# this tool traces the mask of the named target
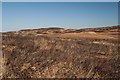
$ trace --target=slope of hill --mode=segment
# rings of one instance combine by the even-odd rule
[[[119,37],[120,33],[120,27],[118,26],[111,26],[113,27],[94,28],[78,29],[74,29],[54,28],[43,28],[39,29],[23,30],[14,32],[10,32],[2,33],[2,49],[4,58],[4,66],[5,70],[3,76],[5,78],[118,78],[120,75],[120,56],[119,52],[120,44]]]

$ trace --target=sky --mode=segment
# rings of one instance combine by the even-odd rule
[[[2,0],[0,1],[7,2],[119,2],[119,0]]]
[[[2,30],[2,2],[0,2],[0,33]]]
[[[118,3],[116,2],[3,2],[2,5],[2,30],[3,32],[10,31],[14,31],[24,29],[38,28],[49,27],[57,27],[70,28],[74,28],[74,29],[78,28],[95,27],[102,27],[107,26],[118,25]]]

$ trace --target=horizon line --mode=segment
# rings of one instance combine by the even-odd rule
[[[70,29],[80,29],[93,28],[100,28],[109,27],[116,26],[120,26],[120,25],[107,25],[109,26],[105,26],[95,27],[85,27],[77,28],[73,28],[61,27],[54,27],[56,26],[52,27],[53,26],[49,27],[42,27],[38,28],[40,27],[36,28],[25,28],[17,30],[4,31],[0,31],[0,33],[9,32],[14,32],[24,30],[32,30],[45,28],[47,29],[48,28],[57,28]]]

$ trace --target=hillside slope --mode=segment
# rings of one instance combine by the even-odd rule
[[[4,78],[116,78],[120,77],[120,56],[119,51],[118,51],[120,47],[119,34],[120,27],[118,26],[111,26],[113,27],[96,28],[76,29],[53,28],[48,28],[25,30],[18,31],[14,32],[10,32],[2,33],[2,49],[4,57],[4,64],[5,68],[4,75],[3,73]]]

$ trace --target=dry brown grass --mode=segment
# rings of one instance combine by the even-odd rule
[[[120,60],[120,56],[118,50],[120,46],[120,42],[118,40],[118,35],[116,29],[112,27],[112,29],[110,28],[94,29],[76,30],[70,30],[58,29],[41,29],[21,31],[15,32],[3,33],[3,42],[2,40],[3,45],[2,48],[4,56],[4,60],[5,70],[4,77],[7,78],[27,78],[25,79],[32,78],[118,78],[120,75],[120,66],[119,68]]]

